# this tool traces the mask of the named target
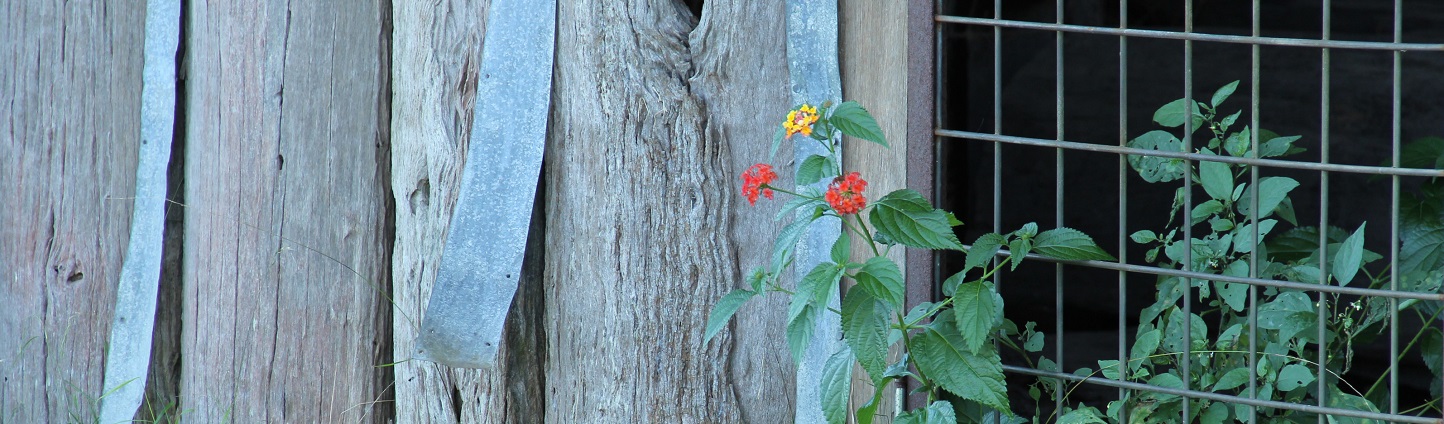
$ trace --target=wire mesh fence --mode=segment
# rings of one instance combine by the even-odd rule
[[[1016,322],[1037,321],[1016,332],[1023,345],[1004,368],[1022,379],[1009,379],[1016,405],[1035,405],[1034,416],[1050,422],[1071,413],[1123,421],[1249,422],[1378,420],[1392,422],[1440,422],[1444,341],[1440,288],[1444,270],[1444,115],[1444,86],[1433,75],[1444,62],[1444,5],[1401,1],[1218,1],[1144,2],[986,0],[935,5],[936,194],[946,209],[965,211],[966,239],[1032,222],[1081,229],[1115,252],[1118,262],[1050,260],[995,277]],[[945,255],[933,279],[940,281],[956,268]]]

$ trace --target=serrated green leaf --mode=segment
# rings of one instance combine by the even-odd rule
[[[912,352],[914,363],[921,372],[934,380],[944,389],[962,398],[972,400],[994,409],[1005,411],[1012,410],[1009,406],[1000,359],[992,345],[984,343],[977,355],[962,350],[960,337],[952,327],[951,320],[937,320],[914,339]]]
[[[838,263],[847,263],[848,259],[851,254],[851,235],[846,232],[842,232],[834,243],[831,249],[830,256],[833,262]]]
[[[1436,169],[1444,169],[1444,138],[1430,136],[1417,139],[1410,142],[1403,146],[1400,153],[1400,167],[1409,168]],[[1387,161],[1381,166],[1388,166],[1391,164]]]
[[[1032,243],[1031,239],[1025,238],[1018,238],[1013,240],[1009,243],[1011,270],[1015,270],[1026,258],[1032,247]]]
[[[1136,243],[1143,244],[1157,241],[1157,234],[1150,230],[1139,230],[1129,235],[1130,239]]]
[[[996,254],[1007,241],[1002,235],[992,233],[988,233],[975,240],[970,249],[968,249],[964,267],[961,272],[965,273],[977,267],[983,266],[992,260]]]
[[[893,262],[885,257],[871,257],[857,273],[853,278],[859,283],[858,287],[867,292],[875,298],[883,301],[896,310],[902,309],[905,295],[905,286],[899,267]]]
[[[780,220],[792,214],[798,209],[810,206],[815,207],[824,204],[823,202],[811,197],[797,197],[783,204],[774,218],[774,222]]]
[[[836,289],[841,278],[845,273],[845,268],[832,263],[823,262],[816,265],[798,282],[794,298],[800,297],[804,299],[811,305],[821,308],[826,306],[832,294]]]
[[[1363,264],[1363,251],[1364,233],[1367,223],[1364,223],[1350,236],[1342,243],[1332,262],[1332,274],[1341,286],[1349,284]]]
[[[1128,161],[1131,167],[1146,181],[1152,183],[1167,182],[1182,178],[1183,174],[1187,169],[1185,162],[1181,159],[1136,155],[1128,155]],[[1183,151],[1183,142],[1169,132],[1154,129],[1129,141],[1128,147],[1139,149],[1179,152]]]
[[[892,192],[877,201],[874,205],[869,219],[878,232],[899,243],[911,247],[927,249],[948,249],[961,251],[962,247],[947,220],[946,213],[932,207],[930,203],[916,191],[905,189]]]
[[[962,272],[958,272],[947,278],[941,286],[941,290],[944,296],[952,297],[959,286],[968,281],[966,273]]]
[[[1262,187],[1258,193],[1260,207],[1258,216],[1259,220],[1273,213],[1278,206],[1294,188],[1300,186],[1297,181],[1287,177],[1267,177],[1260,179],[1258,187]],[[1237,202],[1239,213],[1245,217],[1251,217],[1253,192],[1251,187]]]
[[[787,339],[790,350],[795,363],[800,363],[803,355],[810,344],[815,329],[817,316],[817,309],[809,305],[801,308],[800,312],[790,318],[787,327]]]
[[[1161,341],[1161,332],[1157,329],[1152,329],[1139,335],[1135,341],[1130,351],[1129,358],[1134,359],[1130,361],[1129,368],[1132,370],[1136,370],[1146,362],[1148,357],[1152,356],[1159,346]]]
[[[1220,162],[1204,161],[1199,164],[1200,170],[1200,182],[1209,196],[1215,200],[1225,201],[1230,199],[1234,186],[1233,175],[1229,165]]]
[[[950,226],[955,227],[964,225],[963,222],[956,218],[955,214],[951,212],[947,212],[946,215],[948,222]]]
[[[1215,108],[1228,98],[1236,89],[1240,81],[1236,80],[1221,87],[1212,94],[1210,104]]]
[[[851,381],[854,359],[851,351],[847,346],[843,346],[839,351],[830,356],[824,364],[821,378],[820,397],[821,407],[825,418],[829,424],[846,424],[849,410]]]
[[[981,345],[985,344],[993,327],[995,316],[998,312],[998,306],[994,301],[995,291],[991,282],[980,281],[959,285],[953,299],[953,307],[957,328],[962,336],[963,346],[969,353],[977,354]]]
[[[774,243],[771,269],[780,273],[790,261],[790,258],[795,250],[797,243],[805,232],[807,228],[815,218],[811,216],[803,216],[782,229]]]
[[[1117,259],[1097,246],[1090,237],[1079,231],[1065,227],[1042,232],[1034,240],[1033,250],[1041,254],[1060,259],[1071,260],[1087,260],[1113,261]]]
[[[1038,225],[1034,222],[1030,222],[1025,224],[1011,234],[1020,238],[1030,239],[1038,234]]]
[[[714,306],[709,316],[705,331],[704,340],[704,344],[708,343],[731,319],[731,318],[742,305],[756,295],[756,292],[742,289],[737,289],[723,296]]]
[[[874,142],[887,147],[888,144],[878,123],[867,110],[854,101],[848,101],[837,106],[832,113],[830,120],[831,124],[842,131],[845,135]]]
[[[1276,379],[1276,388],[1284,393],[1308,385],[1314,381],[1315,377],[1312,371],[1306,366],[1298,364],[1290,364],[1283,367],[1280,371]]]
[[[1193,117],[1193,129],[1198,129],[1202,121],[1202,116],[1194,102],[1187,101],[1186,99],[1179,99],[1166,104],[1158,109],[1153,116],[1154,121],[1160,125],[1171,128],[1176,128],[1182,126],[1189,115]],[[1187,104],[1187,110],[1184,109]]]
[[[846,343],[870,378],[875,384],[879,384],[884,375],[888,345],[887,341],[891,312],[885,304],[868,293],[860,290],[849,290],[841,305],[841,324]]]
[[[796,179],[795,183],[800,186],[811,185],[832,174],[831,160],[827,156],[819,155],[810,155],[798,167],[796,173]]]
[[[775,129],[770,151],[769,156],[769,162],[771,162],[775,157],[780,145],[785,138],[786,133],[786,129],[784,125],[778,124]]]

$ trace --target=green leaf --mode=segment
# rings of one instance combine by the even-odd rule
[[[985,343],[977,354],[969,353],[962,348],[963,342],[952,324],[952,320],[936,320],[913,340],[912,352],[915,364],[919,371],[931,378],[944,389],[962,398],[972,400],[1001,411],[1010,411],[1000,359],[992,344]]]
[[[1240,227],[1233,240],[1234,251],[1240,253],[1251,253],[1256,245],[1255,240],[1255,230],[1260,241],[1277,225],[1277,220],[1268,219],[1260,222],[1257,226],[1251,223]]]
[[[1247,303],[1247,284],[1235,283],[1220,281],[1214,281],[1215,290],[1230,309],[1236,312],[1242,312]],[[1224,275],[1235,277],[1247,277],[1249,272],[1249,266],[1247,262],[1243,260],[1235,260],[1229,264],[1224,271]]]
[[[967,253],[963,270],[960,272],[965,273],[977,267],[985,265],[993,259],[1003,244],[1007,242],[1006,238],[998,234],[992,233],[988,233],[976,239]]]
[[[1222,424],[1226,422],[1232,422],[1227,420],[1230,409],[1226,403],[1216,402],[1208,405],[1204,410],[1202,414],[1199,418],[1201,423],[1206,424]]]
[[[803,197],[799,196],[783,204],[774,218],[775,222],[794,213],[797,209],[809,206],[817,206],[825,204],[825,203],[814,198],[808,197]]]
[[[798,242],[808,227],[815,218],[810,215],[805,215],[787,226],[780,232],[774,243],[771,269],[780,273],[789,262]]]
[[[1444,169],[1444,138],[1434,137],[1424,137],[1410,142],[1403,147],[1400,153],[1400,167],[1409,168],[1436,169]],[[1388,166],[1387,162],[1382,166]]]
[[[858,287],[867,292],[873,297],[883,301],[896,310],[901,310],[903,306],[905,291],[904,281],[899,268],[894,262],[887,258],[879,256],[868,259],[864,265],[853,278],[858,282]]]
[[[1259,307],[1258,320],[1260,328],[1279,331],[1279,339],[1286,340],[1298,337],[1304,340],[1313,340],[1317,338],[1315,330],[1317,323],[1317,316],[1312,301],[1304,293],[1290,291],[1281,293],[1273,300]]]
[[[841,264],[842,263],[847,263],[850,255],[851,255],[851,238],[850,234],[846,232],[842,232],[831,248],[830,256],[833,262]]]
[[[1200,182],[1203,186],[1206,192],[1211,198],[1223,201],[1229,200],[1234,188],[1233,175],[1229,165],[1221,162],[1204,161],[1199,164],[1200,168]]]
[[[773,139],[769,155],[769,163],[775,157],[780,145],[785,138],[786,133],[786,129],[784,125],[778,124],[774,133]]]
[[[1075,409],[1063,415],[1058,422],[1060,424],[1107,424],[1107,422],[1097,409],[1092,407],[1082,407],[1084,408]]]
[[[888,345],[887,341],[891,312],[886,305],[865,291],[859,290],[849,290],[841,305],[841,324],[846,343],[875,384],[879,384],[884,375]]]
[[[800,186],[811,185],[832,174],[833,168],[831,165],[831,159],[826,156],[820,155],[810,155],[798,167],[796,173],[796,179],[795,183]]]
[[[1045,336],[1043,332],[1033,332],[1028,337],[1024,343],[1024,349],[1029,352],[1040,352],[1044,346],[1045,340]]]
[[[1332,262],[1332,273],[1340,285],[1347,285],[1354,277],[1363,264],[1363,251],[1364,233],[1367,223],[1364,223],[1342,243]]]
[[[875,203],[869,219],[878,232],[899,243],[911,247],[927,249],[948,249],[961,251],[962,247],[948,222],[945,212],[934,208],[921,194],[909,189],[901,189],[888,194]]]
[[[1215,383],[1212,390],[1216,392],[1218,391],[1231,390],[1242,386],[1248,383],[1249,375],[1249,367],[1245,367],[1235,368],[1228,371]]]
[[[854,358],[851,351],[847,346],[843,346],[839,351],[834,354],[825,362],[822,372],[820,392],[820,400],[825,419],[830,424],[846,424],[849,410],[850,392]]]
[[[1136,243],[1143,244],[1157,241],[1157,234],[1150,230],[1141,230],[1133,233],[1128,237]]]
[[[1159,329],[1152,329],[1139,335],[1135,341],[1130,351],[1129,358],[1131,358],[1129,366],[1130,370],[1136,370],[1147,362],[1145,358],[1152,356],[1157,350],[1160,344],[1162,335]]]
[[[790,350],[795,363],[800,363],[803,355],[810,344],[815,328],[817,316],[817,309],[810,305],[800,308],[800,312],[790,318],[787,327],[787,339]]]
[[[1182,159],[1135,155],[1128,155],[1128,161],[1131,167],[1146,181],[1152,183],[1167,182],[1182,178],[1183,174],[1188,168]],[[1154,130],[1135,138],[1128,143],[1128,147],[1139,149],[1179,152],[1183,151],[1182,141],[1166,131]]]
[[[926,407],[900,414],[894,422],[896,424],[955,424],[958,422],[952,404],[944,400],[938,400]]]
[[[1295,136],[1281,137],[1271,131],[1260,129],[1260,148],[1259,157],[1264,158],[1281,156],[1300,152],[1304,149],[1294,147],[1292,143],[1300,139],[1300,136]]]
[[[756,292],[742,289],[737,289],[722,297],[713,308],[709,315],[708,322],[705,329],[704,344],[708,343],[730,320],[731,318],[742,305],[756,295]]]
[[[991,282],[979,281],[960,285],[954,297],[953,308],[955,315],[957,327],[962,337],[963,346],[969,353],[978,354],[980,348],[989,338],[989,334],[994,326],[994,319],[998,312],[999,305],[995,303],[995,296],[996,292]]]
[[[1258,192],[1260,207],[1257,218],[1261,219],[1271,214],[1293,189],[1300,185],[1297,181],[1287,177],[1267,177],[1260,179],[1258,186],[1262,188]],[[1238,210],[1244,217],[1251,217],[1252,209],[1253,188],[1251,188],[1238,200]]]
[[[1315,380],[1313,372],[1306,366],[1298,364],[1290,364],[1283,367],[1280,371],[1276,379],[1276,388],[1284,393],[1298,388],[1307,386]]]
[[[831,124],[842,131],[845,135],[874,142],[887,147],[888,144],[878,123],[867,110],[854,101],[848,101],[837,106],[834,110],[830,119]]]
[[[1113,261],[1117,259],[1097,246],[1090,237],[1079,231],[1064,227],[1042,232],[1035,239],[1033,249],[1038,253],[1060,259],[1071,260],[1087,260]]]
[[[1400,223],[1400,238],[1401,242],[1399,268],[1400,274],[1405,276],[1425,273],[1429,271],[1444,268],[1444,206],[1444,184],[1436,183],[1425,183],[1421,189],[1420,196],[1408,196],[1401,200]]]
[[[1010,257],[1010,269],[1015,270],[1023,261],[1027,256],[1031,249],[1033,244],[1030,238],[1018,238],[1013,240],[1009,243]]]
[[[1241,113],[1241,111],[1237,111],[1232,114],[1222,119],[1219,123],[1220,131],[1223,131],[1231,127],[1237,120]],[[1248,132],[1247,127],[1242,131],[1234,134],[1239,134],[1241,133],[1247,135]]]
[[[1191,223],[1195,225],[1206,220],[1211,217],[1225,210],[1221,202],[1212,199],[1196,205],[1190,214],[1191,218]]]
[[[1198,129],[1202,122],[1202,117],[1196,105],[1185,99],[1178,99],[1159,108],[1155,113],[1153,117],[1154,121],[1163,126],[1171,128],[1176,128],[1182,126],[1185,118],[1191,114],[1193,118],[1193,129]],[[1184,109],[1186,104],[1188,110]]]
[[[1249,129],[1246,125],[1241,131],[1230,134],[1223,144],[1224,149],[1230,156],[1241,157],[1246,156],[1251,147],[1249,133]]]
[[[1216,108],[1219,105],[1229,97],[1234,92],[1240,82],[1236,80],[1221,87],[1216,91],[1213,94],[1210,101],[1210,105]]]

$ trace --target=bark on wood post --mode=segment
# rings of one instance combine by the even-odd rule
[[[128,237],[139,133],[144,8],[107,6],[105,2],[19,2],[0,5],[0,65],[0,167],[9,178],[0,190],[0,278],[0,400],[0,421],[25,423],[95,420],[103,375],[102,368],[117,282]]]
[[[391,416],[383,398],[390,370],[376,366],[390,362],[389,311],[386,299],[388,251],[386,208],[388,89],[388,32],[383,30],[390,5],[335,1],[286,3],[270,1],[251,3],[190,3],[188,12],[186,196],[188,204],[185,234],[181,396],[186,421],[290,422],[381,421]]]
[[[727,169],[731,156],[727,141],[709,131],[708,108],[693,78],[715,72],[697,65],[718,63],[729,50],[708,45],[708,23],[699,24],[681,3],[666,1],[583,1],[559,3],[558,46],[558,50],[551,135],[547,149],[547,259],[545,279],[548,346],[547,371],[548,420],[559,422],[730,422],[740,420],[734,389],[727,374],[729,335],[721,335],[716,343],[702,345],[702,329],[713,302],[741,280],[728,234],[729,212],[735,200],[736,170]],[[704,4],[703,21],[751,20],[757,16],[718,16],[711,2]]]

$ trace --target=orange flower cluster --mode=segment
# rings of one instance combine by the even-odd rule
[[[816,108],[807,104],[804,104],[798,108],[791,111],[788,115],[786,120],[783,124],[786,131],[786,137],[789,138],[798,133],[811,137],[813,124],[817,122],[819,118],[818,113]]]
[[[744,182],[742,189],[742,193],[748,200],[754,206],[759,194],[769,199],[773,198],[773,191],[766,185],[776,179],[777,175],[768,164],[759,163],[752,166],[742,174],[742,178]]]
[[[860,178],[859,172],[852,172],[844,177],[840,176],[834,179],[825,194],[825,201],[841,215],[855,214],[861,211],[866,205],[866,200],[862,194],[867,185],[866,181]]]

